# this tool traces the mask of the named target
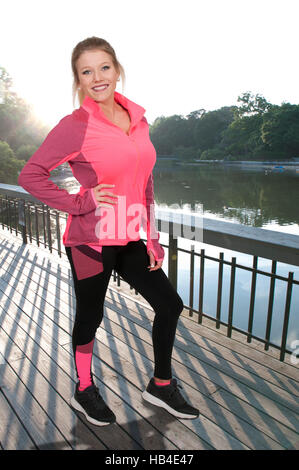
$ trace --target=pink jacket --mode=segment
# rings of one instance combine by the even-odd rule
[[[128,134],[106,117],[97,103],[87,95],[81,106],[65,117],[52,129],[42,144],[22,169],[18,179],[18,184],[48,206],[69,213],[63,239],[63,245],[88,250],[86,245],[100,252],[103,245],[125,245],[130,241],[136,241],[140,239],[139,231],[142,225],[147,235],[147,251],[151,250],[157,261],[164,259],[164,250],[159,241],[160,236],[155,227],[154,208],[154,188],[152,171],[156,161],[156,151],[149,137],[149,126],[144,115],[145,109],[114,90],[114,99],[130,113],[131,125]],[[74,176],[81,185],[79,192],[71,195],[64,189],[60,189],[49,179],[51,171],[65,162],[69,163]],[[118,202],[110,207],[100,207],[95,199],[92,188],[100,183],[112,184],[116,186],[103,189],[118,196]]]

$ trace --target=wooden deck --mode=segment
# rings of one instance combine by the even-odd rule
[[[278,354],[272,350],[265,352],[260,343],[247,344],[241,335],[234,334],[232,339],[227,338],[224,330],[216,330],[207,320],[201,326],[184,311],[180,317],[173,356],[173,373],[183,387],[183,394],[202,412],[197,420],[178,420],[164,410],[143,402],[141,394],[153,372],[153,358],[151,331],[154,313],[146,301],[139,295],[135,295],[123,281],[119,288],[111,277],[106,299],[104,320],[97,333],[94,351],[93,370],[102,395],[117,416],[117,423],[110,426],[98,427],[88,423],[80,413],[76,414],[68,404],[74,389],[75,373],[71,348],[71,339],[75,302],[70,268],[68,260],[35,245],[22,245],[22,240],[6,230],[0,230],[0,449],[65,449],[162,450],[299,449],[298,397],[299,367],[291,364],[288,356],[283,364],[277,359]]]

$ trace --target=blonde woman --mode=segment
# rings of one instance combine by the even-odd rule
[[[197,418],[199,411],[189,405],[179,391],[176,379],[172,378],[171,358],[178,319],[183,309],[183,302],[162,269],[164,250],[159,241],[159,233],[155,230],[153,171],[157,155],[149,137],[149,130],[144,108],[116,91],[117,81],[126,77],[111,45],[103,38],[91,37],[78,43],[73,50],[71,62],[73,75],[73,99],[78,94],[80,107],[62,119],[50,132],[40,147],[31,157],[20,173],[19,184],[41,201],[53,208],[69,213],[63,241],[71,267],[76,298],[76,313],[72,335],[73,352],[78,382],[70,404],[86,416],[87,420],[96,425],[105,425],[115,422],[116,416],[104,401],[94,381],[91,369],[93,346],[97,329],[102,321],[105,296],[113,268],[148,301],[155,313],[152,331],[152,336],[155,366],[154,373],[142,395],[148,402],[164,408],[178,418]],[[65,190],[59,188],[48,179],[52,170],[65,162],[69,164],[75,177],[81,185],[78,194],[70,194]],[[142,242],[139,233],[141,223],[147,232],[147,243]]]

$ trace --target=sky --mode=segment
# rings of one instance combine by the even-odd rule
[[[73,111],[72,92],[71,53],[77,42],[91,36],[102,37],[111,44],[126,73],[125,89],[119,81],[116,90],[145,108],[145,114],[150,124],[159,116],[186,115],[198,109],[213,110],[225,106],[238,105],[237,97],[248,91],[264,96],[271,103],[280,105],[284,102],[299,104],[298,18],[299,14],[299,0],[115,0],[111,1],[93,0],[53,0],[49,1],[25,0],[0,0],[1,27],[0,32],[0,66],[4,67],[12,78],[15,92],[33,106],[36,117],[49,126],[55,126],[61,118]]]

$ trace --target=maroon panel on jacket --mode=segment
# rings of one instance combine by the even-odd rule
[[[98,274],[104,271],[102,253],[93,249],[87,245],[83,245],[73,246],[71,247],[71,251],[73,262],[78,280],[84,279]]]

